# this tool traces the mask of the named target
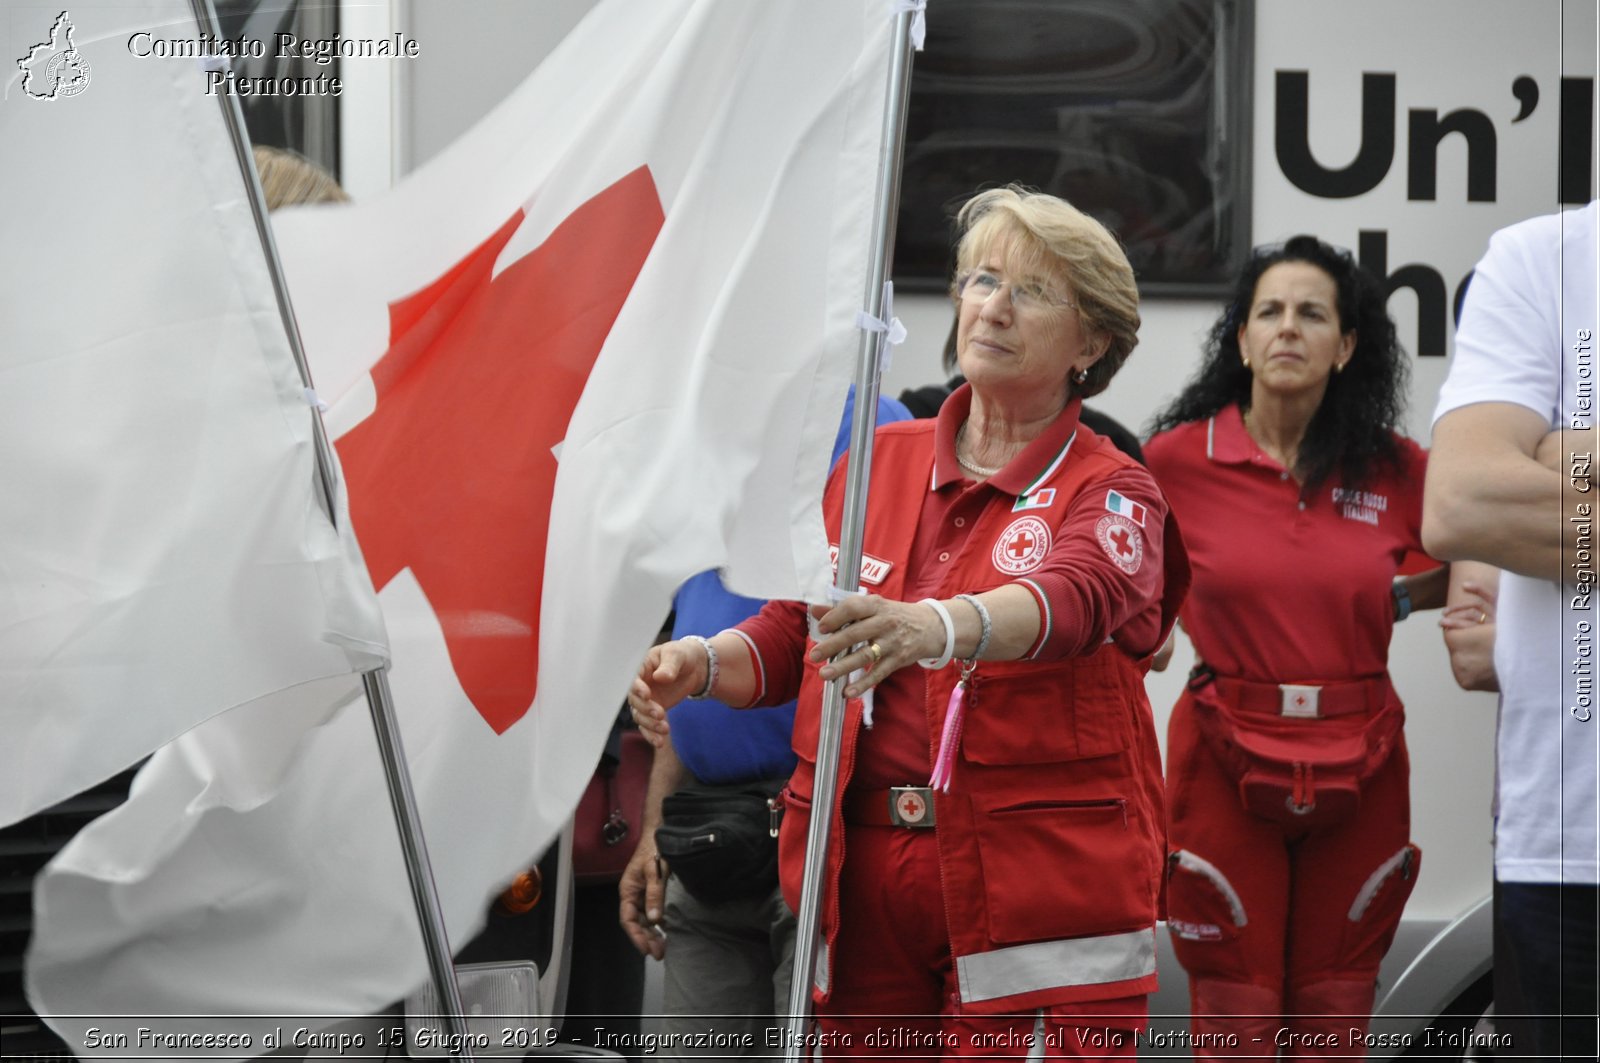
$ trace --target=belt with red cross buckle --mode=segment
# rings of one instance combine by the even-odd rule
[[[846,793],[842,807],[843,817],[847,823],[864,826],[886,826],[910,829],[923,829],[935,827],[936,821],[932,788],[923,786],[898,786],[883,790],[853,790]]]

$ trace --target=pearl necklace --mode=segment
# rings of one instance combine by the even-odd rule
[[[961,451],[968,422],[964,420],[957,433],[955,441],[955,452],[958,463],[962,468],[976,476],[987,479],[997,473],[1004,466],[984,467],[973,463],[962,457]]]

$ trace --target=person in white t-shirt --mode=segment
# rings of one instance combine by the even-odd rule
[[[1423,539],[1430,554],[1443,559],[1474,559],[1501,567],[1494,663],[1502,693],[1497,738],[1495,858],[1495,1004],[1497,1032],[1509,1032],[1515,1055],[1542,1058],[1596,1058],[1598,839],[1597,762],[1600,749],[1596,592],[1595,522],[1600,516],[1594,478],[1597,366],[1597,204],[1526,221],[1496,232],[1472,279],[1457,332],[1455,355],[1435,413],[1432,455],[1426,480]]]

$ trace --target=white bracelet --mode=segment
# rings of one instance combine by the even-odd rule
[[[992,634],[992,620],[989,612],[982,602],[975,595],[964,593],[955,595],[955,597],[972,605],[977,612],[981,623],[981,633],[979,641],[971,656],[968,660],[974,662],[981,658],[988,647]]]
[[[917,661],[923,668],[933,670],[942,668],[949,664],[953,656],[956,636],[953,621],[946,607],[938,599],[924,598],[918,603],[933,607],[942,622],[945,633],[945,642],[942,655],[936,658],[925,658]]]
[[[707,665],[708,671],[706,683],[699,692],[688,695],[689,700],[703,700],[711,697],[719,675],[719,665],[717,653],[708,639],[698,635],[686,635],[685,639],[698,643],[704,650],[707,656]]]

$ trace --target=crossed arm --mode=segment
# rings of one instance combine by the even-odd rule
[[[1526,407],[1512,403],[1486,402],[1461,407],[1446,414],[1436,423],[1425,485],[1423,542],[1430,555],[1445,560],[1477,560],[1533,578],[1557,581],[1568,580],[1573,520],[1592,516],[1594,500],[1590,469],[1594,453],[1594,429],[1551,432],[1546,418]]]

